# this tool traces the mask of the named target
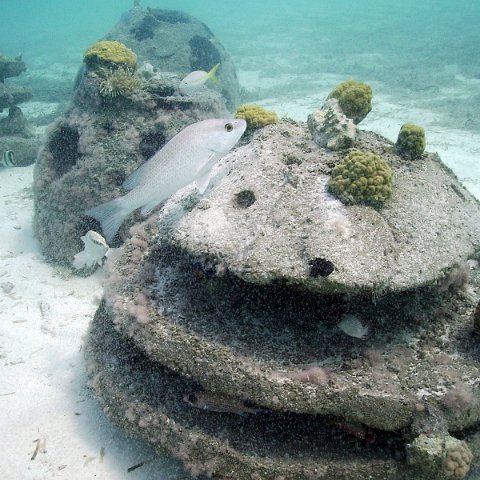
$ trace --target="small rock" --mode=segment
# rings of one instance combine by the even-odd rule
[[[341,110],[337,99],[331,98],[325,102],[321,109],[309,115],[307,121],[309,129],[316,144],[321,147],[325,147],[334,150],[346,149],[352,147],[355,141],[357,133],[356,127],[352,120],[346,117]]]

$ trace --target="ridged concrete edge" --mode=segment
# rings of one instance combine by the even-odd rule
[[[142,438],[159,451],[169,453],[183,462],[187,470],[194,476],[202,474],[218,479],[253,480],[306,480],[350,480],[354,477],[358,480],[413,480],[415,476],[403,461],[394,458],[394,449],[382,445],[359,442],[338,429],[332,431],[319,423],[318,431],[313,427],[303,430],[290,421],[282,428],[278,419],[258,416],[246,418],[230,414],[220,414],[196,410],[182,401],[185,393],[199,386],[167,371],[147,359],[133,344],[115,331],[103,303],[96,314],[87,337],[85,352],[90,383],[107,416],[129,433]],[[313,423],[320,417],[311,417]],[[314,446],[308,442],[318,442]]]

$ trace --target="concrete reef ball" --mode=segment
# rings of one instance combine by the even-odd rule
[[[405,123],[401,128],[395,145],[399,154],[404,157],[410,159],[417,159],[421,157],[425,150],[426,144],[425,129],[417,125],[410,123]]]
[[[353,80],[348,80],[341,83],[329,94],[327,98],[336,98],[344,114],[356,124],[360,123],[365,118],[372,108],[371,104],[373,95],[371,87],[367,84]]]
[[[334,167],[329,183],[329,189],[333,193],[343,202],[347,204],[355,204],[362,203],[380,206],[391,196],[393,180],[393,172],[389,165],[382,159],[373,153],[354,150],[348,154],[346,158]]]
[[[123,44],[117,41],[98,41],[88,48],[84,55],[84,61],[88,70],[97,70],[100,68],[109,68],[113,69],[120,68],[127,68],[134,71],[137,66],[137,57],[134,52]]]

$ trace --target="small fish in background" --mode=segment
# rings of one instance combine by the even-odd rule
[[[85,236],[80,237],[84,244],[84,250],[78,253],[74,257],[73,264],[74,268],[79,269],[86,267],[93,267],[95,264],[102,265],[103,259],[106,255],[109,248],[104,238],[98,233],[90,229]]]
[[[99,221],[106,239],[110,243],[126,217],[137,208],[142,207],[141,214],[145,215],[152,211],[156,206],[176,192],[194,181],[196,186],[201,194],[205,191],[209,183],[210,171],[214,164],[224,156],[238,141],[246,129],[246,122],[242,119],[207,119],[188,126],[176,135],[153,156],[130,175],[123,184],[124,189],[131,190],[125,195],[86,211],[86,215],[93,217]]]
[[[3,152],[2,157],[0,161],[0,165],[4,167],[16,167],[17,165],[17,161],[16,161],[14,152],[10,150],[8,150]]]
[[[190,72],[180,83],[179,88],[180,93],[187,95],[195,92],[202,88],[207,80],[211,80],[213,83],[218,84],[219,82],[215,75],[216,72],[220,66],[220,63],[217,63],[208,73],[202,70]]]
[[[193,407],[204,410],[221,413],[233,413],[238,415],[245,416],[248,414],[257,414],[268,410],[252,408],[245,405],[245,402],[239,399],[225,395],[204,391],[200,392],[192,392],[184,397],[184,401]]]
[[[364,340],[368,337],[370,329],[367,325],[364,325],[358,317],[352,314],[344,314],[341,320],[337,326],[346,334],[352,337]]]
[[[359,423],[341,422],[337,422],[336,425],[341,429],[351,436],[363,441],[370,443],[375,443],[377,439],[376,435],[374,430]]]

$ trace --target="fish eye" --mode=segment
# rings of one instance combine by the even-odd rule
[[[224,127],[227,132],[231,132],[233,129],[234,128],[232,123],[228,122],[230,123],[226,123]]]

